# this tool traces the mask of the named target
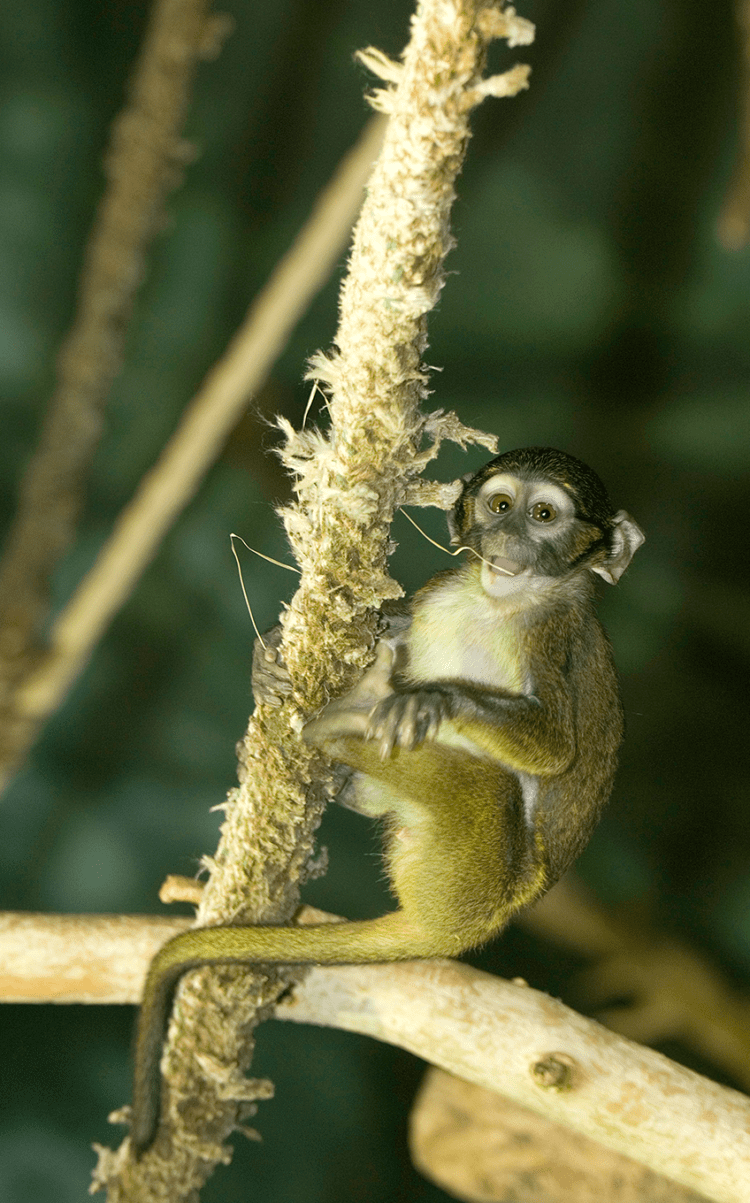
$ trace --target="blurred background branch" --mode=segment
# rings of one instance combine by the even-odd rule
[[[84,488],[102,431],[104,406],[113,381],[121,367],[126,332],[136,290],[143,280],[147,248],[165,223],[165,199],[181,180],[181,168],[193,154],[189,144],[180,140],[198,60],[217,54],[222,36],[227,32],[225,19],[210,16],[210,0],[157,0],[129,88],[128,102],[113,126],[105,163],[108,186],[97,212],[81,275],[76,317],[58,357],[58,382],[41,429],[39,443],[21,481],[17,511],[6,538],[0,570],[0,768],[12,764],[29,743],[29,719],[17,702],[16,691],[46,655],[43,627],[49,613],[52,575],[73,541]]]
[[[734,0],[735,13],[740,35],[741,61],[738,104],[739,116],[739,141],[733,173],[717,222],[717,234],[720,241],[727,250],[738,251],[747,245],[750,228],[750,2],[746,0]]]
[[[154,467],[144,476],[133,499],[125,506],[96,561],[55,621],[41,662],[18,683],[13,697],[13,711],[19,722],[17,738],[6,763],[6,777],[18,764],[42,724],[59,705],[113,617],[152,558],[168,529],[192,496],[257,389],[261,387],[294,326],[332,270],[347,241],[362,198],[364,187],[382,139],[384,120],[374,116],[366,126],[355,147],[347,154],[319,199],[309,219],[250,308],[242,326],[193,399]]]
[[[410,1116],[410,1149],[418,1169],[452,1196],[470,1203],[507,1203],[509,1199],[542,1200],[546,1203],[686,1203],[699,1203],[712,1195],[697,1194],[637,1162],[516,1103],[506,1097],[433,1067],[426,1074]]]

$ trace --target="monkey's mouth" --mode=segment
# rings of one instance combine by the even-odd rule
[[[524,566],[516,562],[501,556],[492,556],[489,561],[492,571],[500,575],[512,577],[517,575],[523,571]]]

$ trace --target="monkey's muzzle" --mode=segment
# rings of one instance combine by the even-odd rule
[[[523,571],[524,565],[501,556],[491,556],[490,563],[493,571],[506,576],[515,576]]]

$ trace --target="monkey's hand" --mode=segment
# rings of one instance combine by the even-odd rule
[[[388,760],[396,746],[411,751],[428,739],[434,739],[442,721],[450,716],[450,704],[448,695],[434,689],[413,689],[390,694],[376,705],[370,714],[364,738],[379,741],[379,753],[382,760]]]
[[[327,704],[318,716],[306,724],[301,734],[305,740],[334,754],[326,745],[338,739],[354,736],[366,739],[370,715],[380,702],[392,694],[391,677],[395,656],[394,646],[386,640],[377,644],[375,661],[352,689],[341,697]]]
[[[253,651],[251,683],[256,706],[265,705],[280,707],[292,690],[291,680],[286,666],[281,656],[280,647],[282,636],[282,628],[277,625],[264,634],[265,649],[260,639],[256,640]]]

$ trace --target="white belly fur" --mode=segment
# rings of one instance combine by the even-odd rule
[[[407,675],[415,683],[439,680],[463,680],[519,694],[532,692],[532,684],[523,664],[519,636],[514,616],[502,611],[485,592],[478,575],[461,573],[431,592],[416,606],[413,621],[407,636],[408,660]],[[455,728],[451,722],[444,722],[436,739],[441,743],[483,758],[487,758],[487,752]],[[508,769],[519,780],[527,823],[531,824],[537,804],[539,785],[538,778]]]
[[[462,680],[516,693],[532,692],[521,659],[521,651],[514,617],[506,615],[483,590],[478,575],[462,574],[449,579],[438,588],[431,590],[415,608],[414,618],[407,636],[408,660],[407,674],[413,682],[435,680]]]

